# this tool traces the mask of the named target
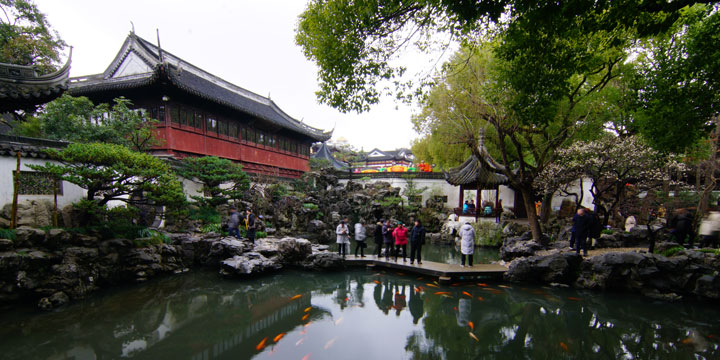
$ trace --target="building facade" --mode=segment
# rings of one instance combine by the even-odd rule
[[[328,140],[332,134],[306,125],[283,112],[271,99],[258,95],[215,76],[181,59],[132,33],[126,39],[116,57],[102,74],[71,78],[69,93],[74,96],[86,96],[96,103],[110,103],[116,98],[122,96],[131,100],[135,108],[145,110],[149,116],[159,121],[156,132],[162,144],[153,149],[154,155],[180,158],[191,156],[217,156],[241,163],[247,172],[286,178],[296,178],[309,170],[310,147],[313,142]]]

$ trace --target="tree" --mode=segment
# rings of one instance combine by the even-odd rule
[[[62,50],[66,47],[65,43],[51,27],[45,14],[41,13],[32,1],[24,0],[0,0],[0,41],[0,62],[36,67],[40,73],[47,73],[55,71],[59,62]]]
[[[213,156],[207,156],[203,157],[190,157],[182,159],[177,171],[182,177],[200,182],[203,186],[203,191],[206,196],[193,196],[191,197],[203,206],[209,206],[214,207],[221,204],[225,204],[232,199],[240,199],[249,188],[250,180],[247,174],[242,170],[242,166],[227,159],[224,159]],[[227,185],[223,188],[221,185]]]
[[[666,156],[648,146],[636,136],[623,138],[608,135],[598,140],[592,141],[578,141],[556,153],[556,160],[544,168],[537,178],[536,185],[551,193],[558,187],[575,181],[581,177],[589,178],[591,182],[589,190],[594,199],[595,209],[604,219],[604,226],[608,223],[610,217],[619,209],[623,202],[628,200],[628,188],[632,187],[634,193],[661,188],[667,179],[666,165],[668,161]]]
[[[34,170],[50,173],[61,179],[77,185],[88,191],[86,199],[102,206],[111,201],[120,201],[133,205],[145,204],[162,205],[177,205],[185,200],[181,185],[168,165],[161,160],[151,155],[134,151],[120,145],[95,143],[86,144],[74,143],[63,149],[47,149],[48,154],[61,164],[47,163],[43,165],[27,165]]]
[[[31,120],[18,124],[13,131],[19,135],[42,137],[50,139],[89,143],[97,142],[119,144],[137,151],[148,151],[154,146],[159,145],[160,141],[155,137],[154,130],[157,120],[146,117],[146,113],[140,110],[134,110],[129,107],[133,104],[128,100],[122,97],[115,99],[115,105],[104,104],[94,105],[87,97],[73,97],[69,95],[65,95],[46,104],[36,120]]]
[[[510,0],[459,1],[455,0],[375,1],[312,0],[300,17],[296,39],[307,57],[319,65],[319,100],[343,111],[365,111],[379,100],[381,92],[377,88],[380,83],[402,77],[406,69],[392,64],[401,51],[413,44],[423,52],[447,48],[447,43],[436,39],[458,39],[461,43],[487,33],[501,34],[504,40],[498,50],[498,56],[511,63],[510,82],[517,91],[514,108],[524,117],[529,117],[565,96],[571,84],[570,77],[574,74],[592,72],[594,55],[598,47],[616,47],[624,43],[627,32],[643,37],[667,30],[679,16],[679,10],[698,1],[686,0],[667,2],[651,0],[625,0],[606,2],[591,0],[558,1]],[[566,41],[600,33],[606,34],[602,42]],[[405,82],[395,90],[402,97],[413,83]]]

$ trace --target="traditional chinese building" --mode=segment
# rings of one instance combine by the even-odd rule
[[[295,179],[308,170],[311,143],[329,139],[331,134],[304,124],[285,113],[271,100],[230,83],[199,68],[131,33],[126,39],[117,55],[103,73],[71,79],[69,94],[76,96],[86,96],[96,103],[108,103],[121,96],[130,99],[135,107],[147,111],[149,116],[160,121],[156,131],[163,144],[153,150],[155,155],[179,158],[190,156],[216,156],[240,162],[248,172]]]
[[[20,110],[31,112],[35,110],[37,106],[50,101],[58,97],[67,89],[69,77],[71,51],[66,63],[59,69],[53,73],[39,75],[35,66],[26,66],[4,63],[0,63],[0,114]]]
[[[385,151],[375,148],[368,153],[366,157],[362,161],[365,167],[373,169],[390,168],[396,166],[410,167],[413,163],[415,158],[411,151],[411,150],[403,148],[391,151]]]

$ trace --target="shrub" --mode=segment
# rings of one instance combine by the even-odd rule
[[[5,239],[9,239],[14,241],[16,238],[16,236],[15,229],[0,229],[0,238]]]
[[[502,245],[503,241],[503,235],[502,228],[498,224],[491,222],[487,222],[482,221],[474,224],[476,231],[477,240],[476,241],[478,245],[483,246],[487,246],[498,247]]]
[[[614,230],[610,229],[603,229],[601,232],[601,234],[605,234],[612,235],[614,232]]]
[[[194,208],[190,210],[190,219],[194,220],[198,220],[202,223],[207,225],[208,224],[213,224],[221,222],[221,216],[214,207],[205,206],[205,207]]]
[[[267,237],[267,233],[263,231],[257,231],[256,234],[256,239],[266,238]]]
[[[711,249],[705,248],[703,249],[699,249],[698,251],[705,253],[713,254],[716,255],[720,255],[720,249]]]
[[[319,209],[319,206],[315,204],[311,203],[304,203],[303,206],[305,208],[314,211]]]
[[[135,247],[146,247],[154,245],[159,245],[163,243],[162,239],[154,237],[149,237],[147,238],[141,238],[133,239],[132,241]]]
[[[685,248],[680,246],[676,246],[666,250],[661,254],[666,257],[671,257],[680,252],[685,250]]]
[[[212,224],[207,224],[201,227],[200,232],[205,233],[214,232],[222,234],[221,224],[219,223],[210,223]]]

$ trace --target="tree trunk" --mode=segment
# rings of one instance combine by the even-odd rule
[[[539,221],[535,208],[533,191],[531,186],[523,186],[519,188],[523,198],[523,199],[527,213],[529,225],[532,233],[533,239],[544,246],[548,245],[547,244],[547,240],[543,238]]]
[[[11,221],[10,228],[13,229],[17,227],[17,223],[18,221],[17,217],[18,201],[18,190],[20,178],[21,154],[19,151],[16,153],[17,159],[17,164],[15,174],[13,181],[13,195],[11,211]]]
[[[540,221],[544,224],[548,222],[551,214],[552,212],[552,195],[554,194],[544,194],[541,207]]]

